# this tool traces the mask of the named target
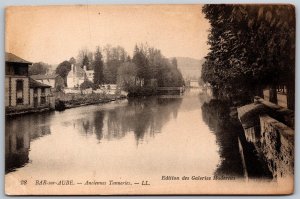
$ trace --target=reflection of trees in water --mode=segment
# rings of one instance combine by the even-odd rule
[[[215,134],[216,135],[217,143],[220,148],[219,153],[221,158],[221,162],[215,172],[215,175],[227,175],[239,177],[243,176],[243,169],[242,164],[241,157],[239,153],[238,141],[238,137],[242,130],[240,126],[231,118],[229,114],[230,112],[229,103],[217,100],[212,100],[208,103],[205,102],[202,106],[202,116],[204,121]]]
[[[94,115],[94,119],[95,133],[98,140],[101,140],[103,137],[103,131],[104,121],[103,123],[104,117],[105,115],[103,111],[98,111],[100,112],[95,112]]]
[[[89,120],[83,120],[82,122],[82,126],[84,131],[86,134],[91,133],[91,135],[93,131],[92,130],[90,127],[91,127],[90,122]]]
[[[114,118],[120,126],[118,129],[119,133],[117,134],[121,134],[125,132],[133,131],[137,141],[144,139],[145,134],[147,134],[151,137],[153,137],[155,133],[160,133],[161,129],[166,122],[169,121],[172,115],[175,119],[177,116],[178,109],[181,103],[182,99],[174,98],[162,98],[152,97],[154,98],[136,99],[129,99],[128,106],[124,107],[115,110],[118,116],[118,117]],[[108,129],[109,132],[109,126]]]
[[[30,144],[33,140],[51,133],[50,128],[48,124],[50,117],[53,113],[42,113],[40,114],[35,114],[25,115],[13,117],[7,117],[5,124],[5,172],[7,173],[13,171],[17,168],[23,167],[25,165],[29,162],[29,156]]]
[[[114,139],[118,139],[122,138],[129,132],[134,132],[135,137],[137,141],[144,139],[145,134],[148,134],[151,138],[155,133],[159,133],[164,124],[169,120],[172,115],[175,119],[177,116],[178,109],[181,103],[182,99],[176,98],[162,98],[152,97],[154,98],[149,98],[129,99],[127,106],[117,107],[113,108],[115,109],[97,111],[91,116],[87,118],[79,119],[82,121],[75,122],[83,125],[81,127],[85,134],[91,133],[95,133],[98,140],[105,139],[109,140]]]

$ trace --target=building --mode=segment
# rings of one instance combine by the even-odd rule
[[[41,83],[51,86],[51,88],[55,88],[55,86],[56,78],[60,75],[56,74],[48,74],[44,75],[35,75],[29,76],[33,79]]]
[[[79,88],[82,83],[86,80],[93,82],[94,74],[94,70],[87,70],[87,67],[85,66],[84,65],[82,69],[80,66],[72,64],[70,72],[68,73],[67,80],[67,87],[71,89],[75,88]]]
[[[40,108],[50,108],[54,107],[54,101],[50,90],[51,86],[38,82],[33,79],[29,77],[28,72],[29,65],[33,64],[11,53],[6,53],[5,58],[5,105],[7,113],[21,111],[25,109]]]
[[[5,58],[5,105],[6,107],[11,106],[29,105],[30,101],[29,96],[29,85],[28,68],[32,63],[25,60],[16,56],[16,55],[10,53],[6,53]]]
[[[30,96],[30,102],[31,107],[38,108],[46,107],[49,106],[53,106],[54,103],[51,91],[51,86],[49,85],[44,84],[34,80],[31,78],[29,78]]]
[[[71,69],[68,74],[67,79],[67,87],[70,88],[79,88],[79,86],[83,83],[86,78],[86,75],[85,70],[80,67],[80,66],[72,64]]]
[[[199,85],[199,84],[198,80],[190,80],[190,87],[197,88],[201,87]]]

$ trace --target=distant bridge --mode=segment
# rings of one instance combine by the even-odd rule
[[[158,87],[157,90],[158,94],[165,95],[179,95],[184,92],[184,87]]]

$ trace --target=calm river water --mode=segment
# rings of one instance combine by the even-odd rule
[[[199,89],[188,90],[181,98],[156,97],[141,99],[132,99],[117,101],[106,104],[95,105],[80,107],[59,112],[44,113],[19,116],[14,118],[6,118],[6,176],[13,178],[13,176],[26,176],[34,179],[42,177],[51,179],[58,176],[71,178],[78,176],[97,179],[106,177],[114,179],[119,179],[131,176],[141,176],[161,178],[162,175],[175,176],[191,175],[200,176],[227,175],[239,177],[243,176],[242,162],[238,149],[237,134],[228,121],[229,113],[225,105],[217,103],[205,95],[199,95]]]

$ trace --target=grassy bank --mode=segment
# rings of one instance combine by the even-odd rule
[[[86,94],[74,94],[68,93],[70,94],[59,93],[55,93],[56,105],[61,104],[58,106],[65,106],[66,110],[68,108],[73,108],[75,107],[89,105],[94,104],[105,103],[119,99],[123,99],[127,97],[125,95],[115,94],[100,94],[96,93]]]

